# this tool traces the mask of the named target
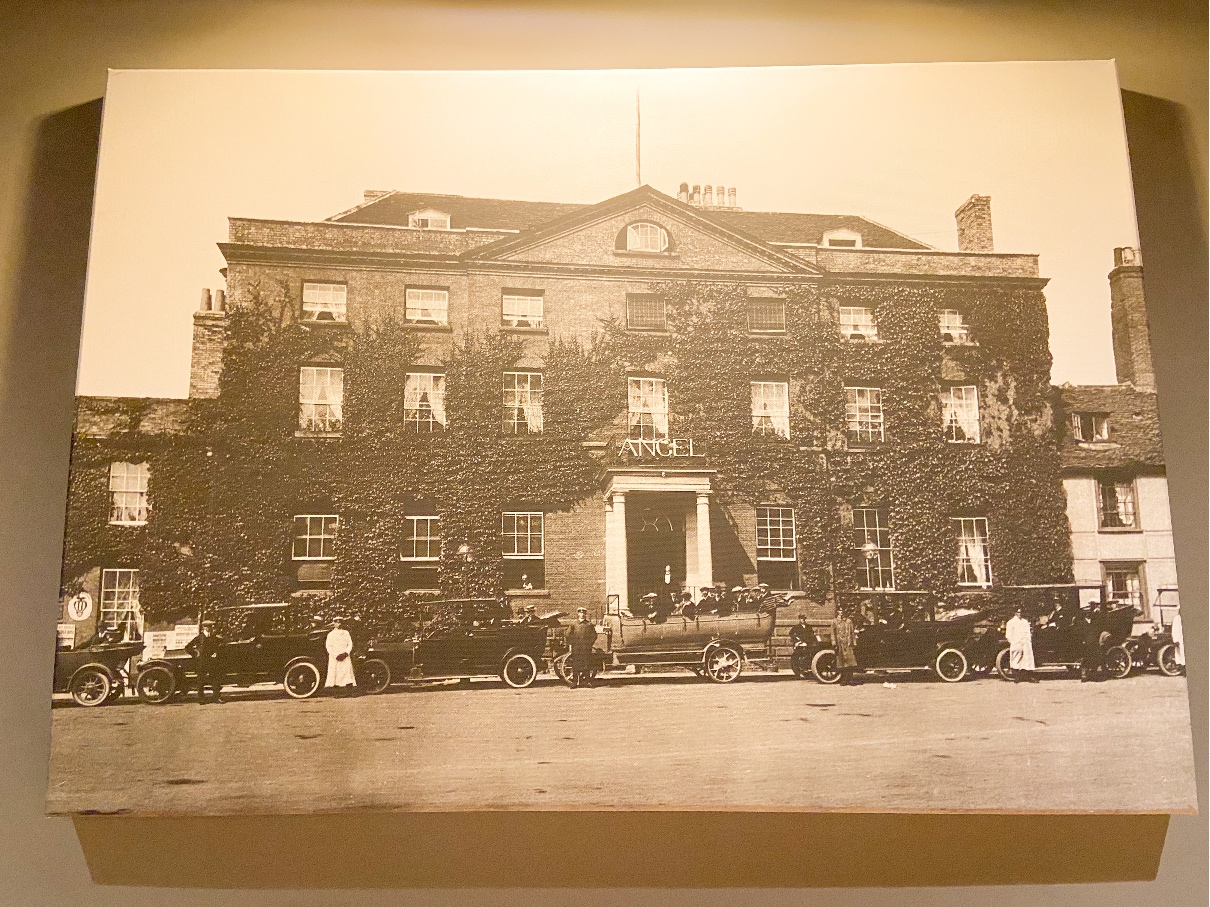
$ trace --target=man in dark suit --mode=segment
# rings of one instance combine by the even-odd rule
[[[594,646],[597,639],[597,630],[588,617],[587,608],[579,607],[577,611],[577,621],[569,628],[566,639],[570,647],[570,686],[575,689],[582,684],[591,687],[592,683],[591,672]]]
[[[1101,642],[1101,637],[1104,630],[1104,602],[1099,600],[1094,602],[1086,620],[1083,630],[1081,670],[1081,682],[1102,680],[1103,667],[1102,662],[1103,656]]]
[[[185,649],[193,660],[193,668],[196,673],[197,691],[199,702],[205,704],[207,700],[205,691],[208,686],[213,690],[214,701],[220,703],[224,701],[221,696],[222,678],[219,662],[219,652],[222,641],[215,631],[215,622],[211,620],[202,620],[199,630],[199,634],[186,644]]]

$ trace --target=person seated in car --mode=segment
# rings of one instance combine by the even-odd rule
[[[696,619],[698,609],[698,605],[694,602],[692,593],[686,590],[681,595],[681,601],[674,613],[682,617],[687,620],[692,620]]]
[[[883,612],[879,619],[878,623],[886,629],[893,631],[903,630],[905,623],[905,619],[902,605],[897,605]]]
[[[718,605],[716,591],[713,586],[704,586],[699,589],[702,596],[695,609],[695,616],[698,617],[708,614],[716,614]]]
[[[640,597],[636,615],[645,620],[650,620],[654,619],[657,606],[656,604],[659,597],[656,592],[649,592]]]
[[[522,625],[526,625],[538,623],[539,619],[536,613],[535,605],[529,604],[524,607],[523,614],[518,623]]]
[[[717,612],[720,617],[728,616],[734,612],[738,604],[740,595],[744,592],[743,586],[737,586],[724,593],[718,604]]]
[[[652,619],[655,623],[660,624],[666,622],[669,617],[674,613],[688,593],[681,593],[679,594],[670,592],[667,596],[661,596],[654,605]]]

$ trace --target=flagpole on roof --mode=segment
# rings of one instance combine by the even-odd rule
[[[641,171],[641,117],[640,90],[636,87],[636,186],[642,186]]]

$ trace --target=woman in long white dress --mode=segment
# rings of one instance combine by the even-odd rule
[[[343,620],[337,617],[333,622],[333,629],[326,635],[325,646],[328,656],[328,665],[325,686],[336,689],[343,693],[352,691],[356,684],[351,656],[353,648],[352,638],[349,632],[343,628]]]
[[[1022,609],[1018,608],[1013,616],[1006,624],[1005,632],[1009,647],[1009,659],[1014,681],[1018,680],[1024,675],[1026,679],[1031,679],[1036,668],[1032,646],[1032,629],[1029,621],[1023,617]]]

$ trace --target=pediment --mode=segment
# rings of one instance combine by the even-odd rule
[[[732,271],[776,274],[813,272],[811,265],[791,257],[754,238],[717,223],[705,213],[644,186],[632,192],[512,237],[474,250],[468,257],[477,260],[605,268],[618,268],[669,271]]]

